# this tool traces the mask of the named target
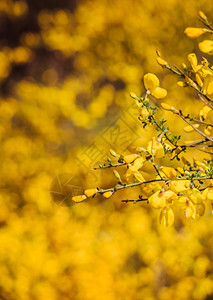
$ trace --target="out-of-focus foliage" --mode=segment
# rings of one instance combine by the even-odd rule
[[[175,79],[160,69],[155,60],[155,49],[159,48],[170,61],[181,64],[189,52],[197,52],[197,42],[189,41],[183,34],[185,27],[191,26],[198,11],[203,10],[211,19],[213,6],[211,1],[202,0],[198,3],[192,0],[181,2],[177,0],[150,1],[110,0],[52,1],[23,1],[1,0],[0,5],[0,80],[1,88],[0,111],[1,166],[0,227],[0,297],[7,300],[74,299],[78,300],[103,299],[204,299],[213,293],[212,253],[213,245],[213,219],[208,215],[197,221],[183,225],[182,221],[177,221],[174,227],[164,229],[158,226],[156,214],[145,205],[129,206],[118,200],[127,197],[126,191],[109,199],[92,200],[68,208],[57,205],[51,201],[48,191],[50,183],[58,173],[72,172],[83,180],[84,187],[89,188],[92,182],[91,178],[80,173],[75,158],[82,146],[91,142],[100,130],[112,122],[131,102],[129,91],[139,94],[143,91],[142,82],[143,75],[148,72],[158,73],[162,84],[178,107],[193,112],[201,108],[197,99],[190,99],[188,90],[177,89]],[[174,132],[178,133],[184,127],[184,123],[178,120],[174,125]],[[153,134],[148,131],[137,141],[146,143]],[[126,121],[131,128],[136,128],[137,123],[129,116]],[[105,176],[103,183],[107,185],[112,179]],[[97,171],[101,183],[102,173]],[[138,135],[143,134],[139,128]],[[132,134],[126,136],[131,140]],[[172,119],[168,114],[168,121]]]

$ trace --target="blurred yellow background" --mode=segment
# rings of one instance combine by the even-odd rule
[[[129,95],[131,91],[140,96],[144,91],[142,80],[145,73],[150,72],[157,74],[163,87],[169,91],[165,102],[190,113],[196,113],[202,106],[195,94],[188,89],[182,89],[176,85],[176,78],[161,68],[156,62],[156,47],[168,62],[180,66],[182,62],[187,63],[187,55],[193,51],[201,59],[196,40],[189,40],[183,33],[187,26],[199,27],[197,17],[199,9],[203,11],[213,20],[213,2],[205,0],[196,1],[164,0],[160,1],[130,0],[96,0],[26,1],[0,0],[0,82],[1,86],[0,105],[1,172],[0,217],[0,298],[7,300],[97,300],[213,299],[213,219],[210,213],[192,223],[177,219],[175,225],[169,228],[162,228],[158,223],[158,212],[150,209],[147,204],[124,204],[120,200],[138,196],[136,191],[131,190],[118,193],[109,199],[97,198],[72,206],[70,200],[61,198],[59,182],[67,182],[79,189],[113,186],[115,182],[111,170],[94,172],[93,167],[105,162],[110,148],[124,154],[128,145],[135,144],[145,147],[154,133],[149,129],[143,129],[137,119],[137,112]],[[182,134],[183,122],[166,113],[164,113],[175,134]],[[183,134],[183,141],[199,136]],[[157,106],[161,103],[154,100]]]

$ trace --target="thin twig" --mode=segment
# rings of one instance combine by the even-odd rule
[[[105,169],[113,167],[118,167],[128,164],[125,162],[117,164],[112,164],[105,166],[107,165],[103,165],[96,167],[94,167],[94,170],[101,169]]]
[[[213,106],[207,101],[203,98],[201,93],[198,93],[198,96],[200,99],[202,101],[209,107],[213,110]]]
[[[182,110],[179,110],[178,115],[189,125],[197,132],[201,135],[207,140],[211,142],[213,142],[213,139],[210,137],[209,137],[201,131],[195,127],[184,117],[181,111]]]

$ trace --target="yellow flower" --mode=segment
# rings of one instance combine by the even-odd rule
[[[191,65],[194,72],[196,72],[202,68],[204,66],[200,65],[197,65],[197,58],[195,53],[192,53],[188,55],[188,59]]]
[[[129,169],[133,172],[135,172],[142,167],[144,162],[146,161],[145,158],[141,157],[140,157],[136,159],[135,160],[132,165]]]
[[[141,110],[140,116],[143,120],[148,118],[150,114],[149,113],[148,109],[145,107],[144,106]]]
[[[161,182],[150,182],[152,183],[148,183],[142,186],[142,190],[143,194],[147,197],[149,197],[155,193],[155,192],[160,190],[162,187],[163,183]]]
[[[179,198],[178,202],[183,205],[182,207],[185,219],[186,218],[190,218],[195,219],[196,215],[201,216],[204,214],[205,210],[205,205],[201,202],[196,202],[196,203],[192,201],[192,198],[190,201],[190,197],[184,196],[183,196]]]
[[[185,29],[184,33],[190,38],[196,38],[202,35],[205,31],[205,29],[203,28],[197,28],[189,27]]]
[[[153,156],[157,158],[161,158],[164,157],[164,150],[163,146],[160,141],[156,140],[154,136],[152,139],[153,140],[149,142],[147,147],[147,151]]]
[[[189,199],[195,204],[202,203],[203,201],[203,197],[200,191],[195,188],[188,190],[187,193]]]
[[[200,110],[199,115],[204,121],[207,117],[207,115],[211,110],[212,109],[208,106],[206,105]]]
[[[212,54],[213,54],[213,41],[209,40],[205,40],[202,42],[198,44],[200,45],[198,45],[200,50],[205,53]]]
[[[148,201],[153,208],[162,208],[166,206],[167,204],[171,204],[173,201],[173,200],[177,200],[178,197],[177,196],[173,191],[169,190],[167,191],[161,190],[159,191],[158,191],[148,198]]]
[[[79,196],[74,196],[72,197],[72,201],[76,202],[77,203],[84,201],[86,198],[87,200],[87,196],[85,195],[77,195]]]
[[[135,160],[131,166],[130,164],[130,166],[127,170],[126,174],[125,174],[127,181],[130,181],[130,177],[133,176],[140,182],[144,182],[145,180],[144,178],[138,170],[139,169],[142,167],[145,160],[143,157],[140,157],[136,159]]]
[[[156,98],[162,98],[166,97],[167,93],[167,91],[159,86],[159,80],[156,75],[155,75],[151,73],[146,73],[148,74],[144,75],[144,79],[143,77],[145,87],[147,91],[148,91]]]
[[[174,222],[174,214],[171,208],[166,206],[167,207],[162,208],[161,213],[160,211],[160,216],[159,218],[160,224],[166,227],[167,226],[171,226]]]

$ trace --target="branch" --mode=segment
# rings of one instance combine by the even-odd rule
[[[213,142],[213,139],[210,137],[209,137],[201,131],[193,126],[183,115],[181,111],[182,110],[179,110],[178,115],[189,125],[197,132],[201,135],[207,140],[211,142]]]

